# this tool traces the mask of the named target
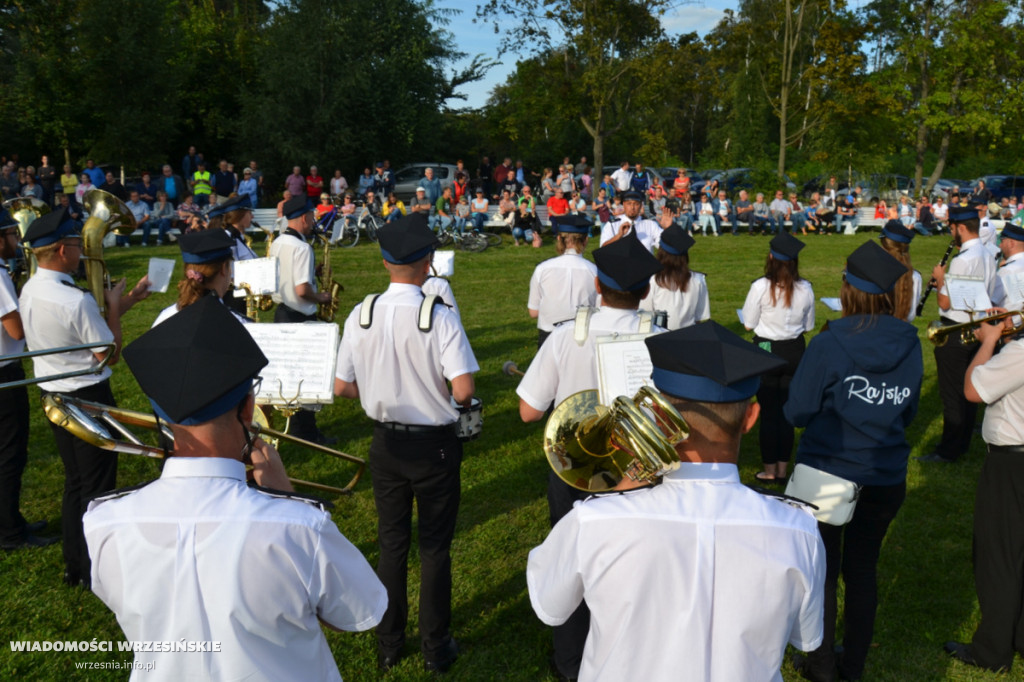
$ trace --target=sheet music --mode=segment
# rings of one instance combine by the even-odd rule
[[[841,302],[839,298],[828,298],[824,297],[819,300],[832,311],[841,312],[842,310]]]
[[[598,364],[599,390],[599,403],[608,406],[619,396],[626,396],[632,398],[641,386],[651,384],[652,363],[644,339],[648,336],[644,334],[605,335],[595,339],[596,360]]]
[[[951,309],[962,311],[983,311],[992,307],[983,278],[951,275],[945,278],[946,289],[951,302]]]
[[[276,293],[278,289],[279,273],[278,258],[258,258],[232,262],[233,270],[233,281],[239,288],[235,289],[234,298],[244,298],[247,292],[238,285],[243,283],[247,284],[255,295]]]
[[[157,258],[150,258],[148,270],[148,277],[150,281],[149,291],[156,293],[165,293],[168,289],[173,273],[176,261],[171,259]]]
[[[455,251],[435,251],[432,260],[432,266],[437,277],[451,277],[454,273],[454,261]]]
[[[262,384],[256,398],[258,404],[282,405],[292,401],[302,404],[328,404],[333,402],[333,389],[338,347],[340,340],[339,327],[336,323],[316,322],[281,324],[250,324],[244,325],[270,362],[261,370]]]

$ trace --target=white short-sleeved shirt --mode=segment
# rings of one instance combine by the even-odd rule
[[[155,663],[151,672],[134,671],[131,679],[179,681],[188,679],[257,680],[342,680],[318,619],[344,631],[360,631],[374,627],[382,619],[387,603],[386,591],[361,553],[341,534],[328,513],[315,505],[262,493],[246,485],[244,464],[233,459],[170,457],[158,481],[115,499],[92,501],[82,521],[91,560],[92,591],[114,612],[127,640],[220,642],[220,652],[136,652],[136,663]]]
[[[566,398],[580,391],[598,389],[598,381],[595,344],[595,338],[616,333],[625,334],[638,332],[640,318],[635,310],[600,307],[590,318],[587,339],[581,347],[574,339],[575,323],[569,322],[557,326],[538,351],[517,388],[517,395],[535,410],[543,411],[553,404],[558,405]],[[654,326],[654,331],[660,332],[665,330]]]
[[[996,275],[997,264],[995,260],[989,253],[980,239],[972,239],[965,242],[961,247],[958,254],[950,261],[947,276],[961,276],[980,277],[984,279],[989,296],[992,302],[1002,300],[1003,293],[1001,281]],[[970,322],[970,315],[967,311],[945,310],[940,310],[940,315],[955,322]],[[948,297],[948,289],[945,283],[940,293]]]
[[[560,256],[546,260],[536,266],[530,281],[528,304],[528,310],[538,310],[537,326],[540,330],[550,332],[556,324],[573,318],[578,306],[583,305],[592,306],[596,304],[597,296],[595,281],[597,274],[597,267],[574,250],[570,249]]]
[[[1000,288],[1003,295],[1000,301],[992,301],[996,305],[1011,310],[1019,310],[1024,303],[1024,292],[1011,280],[1016,277],[1024,277],[1024,252],[1011,255],[1002,266],[997,268],[997,275],[1000,281]]]
[[[4,261],[0,258],[0,318],[18,310],[18,298],[13,283],[10,278]],[[15,354],[23,352],[25,345],[24,339],[16,340],[9,336],[1,322],[0,325],[0,356]],[[15,361],[0,361],[0,367],[6,366]]]
[[[362,303],[356,306],[346,320],[338,353],[336,376],[340,380],[358,385],[361,404],[368,417],[378,422],[393,422],[410,425],[443,425],[455,422],[460,414],[450,404],[450,394],[445,381],[478,371],[479,367],[458,317],[447,307],[435,306],[431,332],[420,331],[417,324],[419,308],[424,297],[421,288],[412,284],[393,283],[375,302],[370,329],[364,329],[358,325]]]
[[[912,322],[916,317],[916,307],[922,292],[922,285],[923,283],[922,276],[919,271],[915,270],[912,273],[913,288],[912,293],[911,304],[907,319],[908,322]]]
[[[305,315],[314,315],[317,311],[317,303],[298,297],[294,290],[297,286],[307,283],[316,291],[315,260],[313,250],[309,244],[286,231],[272,242],[269,256],[279,259],[280,276],[279,291],[272,296],[273,301],[279,304],[283,303],[290,308]]]
[[[427,279],[422,287],[422,291],[426,294],[435,294],[441,297],[444,303],[449,306],[461,323],[461,317],[459,309],[449,282],[446,278],[442,277],[432,276]]]
[[[1024,358],[1024,340],[1018,339],[1007,344],[987,362],[975,368],[970,376],[971,383],[987,406],[985,410],[982,431],[983,438],[987,444],[1003,446],[1019,446],[1024,444],[1024,373],[1021,369]]]
[[[814,518],[806,511],[764,496],[741,484],[735,464],[685,464],[665,476],[661,486],[623,494],[594,497],[580,503],[556,525],[543,544],[529,552],[527,579],[531,603],[540,620],[553,626],[564,623],[584,598],[590,610],[590,630],[583,653],[579,679],[615,682],[626,680],[732,682],[754,680],[782,681],[780,668],[787,643],[807,652],[819,646],[823,637],[825,554]]]
[[[633,228],[642,244],[651,252],[660,245],[660,237],[663,229],[656,221],[639,217],[633,222],[624,216],[617,219],[603,224],[601,232],[600,245],[604,245],[618,233],[622,221],[632,222]]]
[[[941,222],[946,220],[948,217],[948,204],[943,203],[942,205],[936,204],[932,204],[932,214],[934,219]]]
[[[114,336],[100,312],[99,307],[91,294],[75,286],[70,275],[40,267],[24,286],[20,298],[20,310],[25,333],[25,342],[30,349],[39,350],[98,342],[113,342]],[[99,363],[90,349],[37,357],[33,358],[34,375],[38,377],[97,367]],[[39,383],[41,389],[52,392],[70,392],[105,381],[111,374],[110,367],[105,367],[101,372]]]
[[[691,270],[691,276],[686,291],[667,289],[658,284],[655,277],[651,277],[649,294],[640,303],[640,310],[667,311],[667,330],[673,330],[682,328],[710,318],[710,306],[705,274]]]
[[[633,171],[622,169],[621,167],[611,174],[611,178],[618,192],[625,192],[629,190],[633,175]]]
[[[795,283],[792,298],[791,305],[786,307],[784,294],[779,290],[774,305],[771,300],[771,287],[768,279],[762,276],[752,283],[742,309],[744,325],[759,337],[775,341],[790,340],[814,329],[815,319],[815,305],[813,289],[809,281],[801,279]]]
[[[177,303],[174,303],[163,309],[158,315],[151,326],[151,328],[157,326],[171,317],[179,311]],[[238,321],[243,324],[247,324],[251,322],[248,318],[238,314],[235,310],[229,308],[229,309]]]
[[[997,236],[994,220],[986,217],[981,219],[979,222],[979,228],[978,237],[986,246],[996,246]]]

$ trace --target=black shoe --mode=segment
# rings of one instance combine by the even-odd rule
[[[812,671],[810,667],[807,655],[798,653],[793,655],[791,661],[794,668],[800,676],[812,682],[835,682],[836,678],[836,673],[834,668],[828,675],[822,675],[817,671]]]
[[[41,531],[46,528],[47,524],[47,520],[42,520],[26,524],[26,531],[31,534]]]
[[[40,547],[44,547],[52,545],[60,541],[59,537],[47,537],[35,535],[29,532],[23,540],[11,543],[6,543],[0,544],[0,549],[7,551],[12,551],[27,548]]]
[[[458,658],[459,650],[458,644],[454,638],[450,638],[448,644],[441,650],[437,652],[435,660],[425,660],[424,665],[424,669],[428,672],[443,674],[449,670]]]
[[[328,446],[336,444],[338,441],[338,437],[329,436],[319,430],[317,430],[313,438],[309,439],[320,445]]]
[[[1007,666],[997,667],[990,667],[978,662],[975,658],[971,650],[969,645],[955,641],[947,641],[944,646],[944,650],[957,660],[968,665],[993,672],[1004,672],[1008,670]]]
[[[957,460],[947,458],[936,452],[933,452],[925,455],[914,457],[915,460],[922,462],[949,463],[953,463]]]
[[[395,667],[400,661],[402,657],[402,651],[387,652],[379,649],[378,651],[377,660],[378,668],[382,671],[388,671]]]

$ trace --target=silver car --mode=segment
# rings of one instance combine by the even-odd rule
[[[415,191],[424,175],[424,170],[431,167],[434,171],[434,177],[440,181],[442,189],[453,186],[455,178],[456,166],[452,164],[436,163],[415,163],[403,167],[394,173],[395,195],[405,203],[415,196]]]

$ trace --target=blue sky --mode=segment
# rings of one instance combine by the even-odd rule
[[[448,28],[455,36],[458,48],[471,56],[480,53],[494,57],[498,38],[489,26],[473,23],[476,3],[471,0],[436,0],[436,6],[460,10],[460,14],[453,18]],[[682,4],[664,17],[663,24],[671,36],[695,31],[702,36],[717,24],[725,9],[733,9],[737,6],[735,0],[707,0],[691,4]],[[452,103],[452,107],[467,106],[476,108],[484,105],[493,87],[503,82],[515,68],[517,55],[509,54],[502,57],[502,64],[493,68],[483,81],[464,86],[461,90],[468,98],[465,105],[457,101]]]

